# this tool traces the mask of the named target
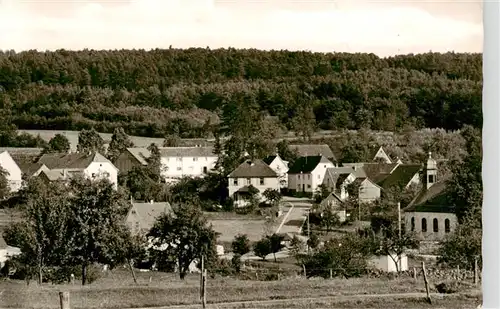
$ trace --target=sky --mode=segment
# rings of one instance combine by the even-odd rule
[[[383,56],[398,54],[453,51],[460,52],[481,52],[483,43],[482,4],[480,0],[412,0],[266,0],[58,0],[0,0],[0,48],[4,50],[13,49],[17,51],[32,49],[43,50],[68,49],[132,49],[207,47],[214,48],[223,47],[269,49],[306,50],[322,52],[368,52]]]

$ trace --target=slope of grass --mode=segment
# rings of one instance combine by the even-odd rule
[[[0,291],[2,295],[0,301],[0,308],[33,308],[37,309],[58,307],[58,292],[64,290],[70,291],[72,308],[128,308],[199,304],[199,278],[196,274],[191,275],[184,281],[179,280],[175,274],[151,273],[138,272],[139,285],[134,285],[130,274],[121,270],[114,270],[91,285],[82,287],[78,283],[62,285],[44,285],[40,287],[33,282],[28,286],[23,282],[11,281],[0,282]],[[368,294],[409,293],[424,293],[424,283],[415,281],[409,278],[401,279],[374,279],[360,278],[354,279],[308,280],[300,278],[289,278],[278,281],[252,281],[218,277],[208,279],[207,300],[210,303],[268,300],[277,299]],[[301,306],[297,301],[297,308],[311,308],[306,304]],[[392,307],[407,307],[404,305]],[[478,302],[473,299],[470,303]]]

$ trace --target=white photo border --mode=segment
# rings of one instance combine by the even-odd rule
[[[483,150],[482,170],[483,188],[483,205],[482,212],[483,230],[482,234],[483,278],[482,282],[483,300],[483,309],[489,309],[500,308],[500,186],[499,182],[500,174],[499,164],[500,154],[499,136],[500,126],[500,46],[500,5],[499,1],[483,0],[483,27],[484,31],[483,42],[483,96],[482,100],[483,122],[482,140]]]

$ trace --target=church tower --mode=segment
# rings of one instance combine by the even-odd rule
[[[433,184],[437,182],[437,164],[436,160],[432,159],[431,152],[429,152],[429,156],[426,163],[424,173],[424,178],[425,176],[424,183],[426,189],[429,189]]]

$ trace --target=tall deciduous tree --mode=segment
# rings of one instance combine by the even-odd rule
[[[163,147],[178,147],[180,143],[180,139],[178,135],[174,134],[172,134],[166,136],[163,142]]]
[[[148,149],[150,153],[149,157],[146,160],[148,165],[147,166],[151,178],[155,181],[160,182],[161,180],[161,173],[162,169],[161,160],[161,154],[159,149],[157,145],[153,143],[148,147]]]
[[[375,234],[373,246],[373,253],[376,255],[385,255],[390,257],[396,266],[396,271],[400,271],[401,258],[404,253],[409,249],[419,249],[419,242],[414,234],[403,231],[402,230],[401,237],[399,237],[397,226],[394,224],[392,224],[388,227],[384,227],[379,233]]]
[[[482,163],[481,136],[479,130],[469,126],[464,128],[462,134],[466,142],[467,155],[462,162],[456,162],[452,168],[453,175],[449,183],[449,196],[450,204],[456,206],[456,213],[459,219],[459,222],[463,222],[466,217],[470,216],[474,217],[478,225],[481,226],[481,211],[483,194],[482,185]]]
[[[168,260],[178,264],[179,275],[181,279],[184,279],[192,262],[204,258],[206,267],[209,268],[214,262],[217,257],[215,249],[217,234],[204,216],[202,211],[194,205],[186,204],[173,206],[173,213],[168,213],[158,218],[148,235],[153,241],[153,245],[157,247],[166,246],[166,250],[158,252],[157,260]]]
[[[80,152],[98,152],[102,154],[104,153],[104,140],[94,128],[88,130],[81,130],[78,136],[78,141],[77,150]]]
[[[482,233],[481,229],[477,227],[477,221],[473,218],[466,218],[442,244],[442,245],[438,250],[439,257],[438,262],[447,264],[450,267],[459,267],[462,269],[466,269],[473,270],[475,261],[475,258],[479,258],[478,263],[480,266],[482,263]]]
[[[94,263],[116,264],[120,257],[116,255],[117,250],[116,247],[120,243],[121,235],[120,233],[129,205],[122,195],[113,188],[113,185],[105,179],[101,179],[97,181],[93,181],[83,178],[73,178],[71,184],[71,196],[70,216],[68,224],[71,228],[68,235],[71,257],[71,262],[81,266],[82,274],[82,285],[86,284],[88,267]]]
[[[69,152],[70,148],[70,143],[68,139],[65,135],[61,134],[57,134],[52,138],[51,138],[49,142],[47,147],[44,150],[45,153],[65,153]]]
[[[27,195],[27,204],[23,211],[22,220],[9,228],[6,232],[7,240],[20,247],[23,256],[22,260],[26,261],[29,265],[28,266],[37,269],[38,281],[41,285],[43,278],[43,270],[45,266],[60,266],[69,260],[68,242],[67,236],[69,231],[68,223],[70,212],[70,201],[63,187],[58,184],[46,184],[35,178],[29,181],[28,185],[31,189]],[[15,238],[12,232],[16,232]]]
[[[114,131],[108,148],[107,155],[109,159],[113,162],[117,159],[120,154],[124,152],[128,148],[133,147],[133,144],[128,135],[127,135],[122,127],[117,127]]]

